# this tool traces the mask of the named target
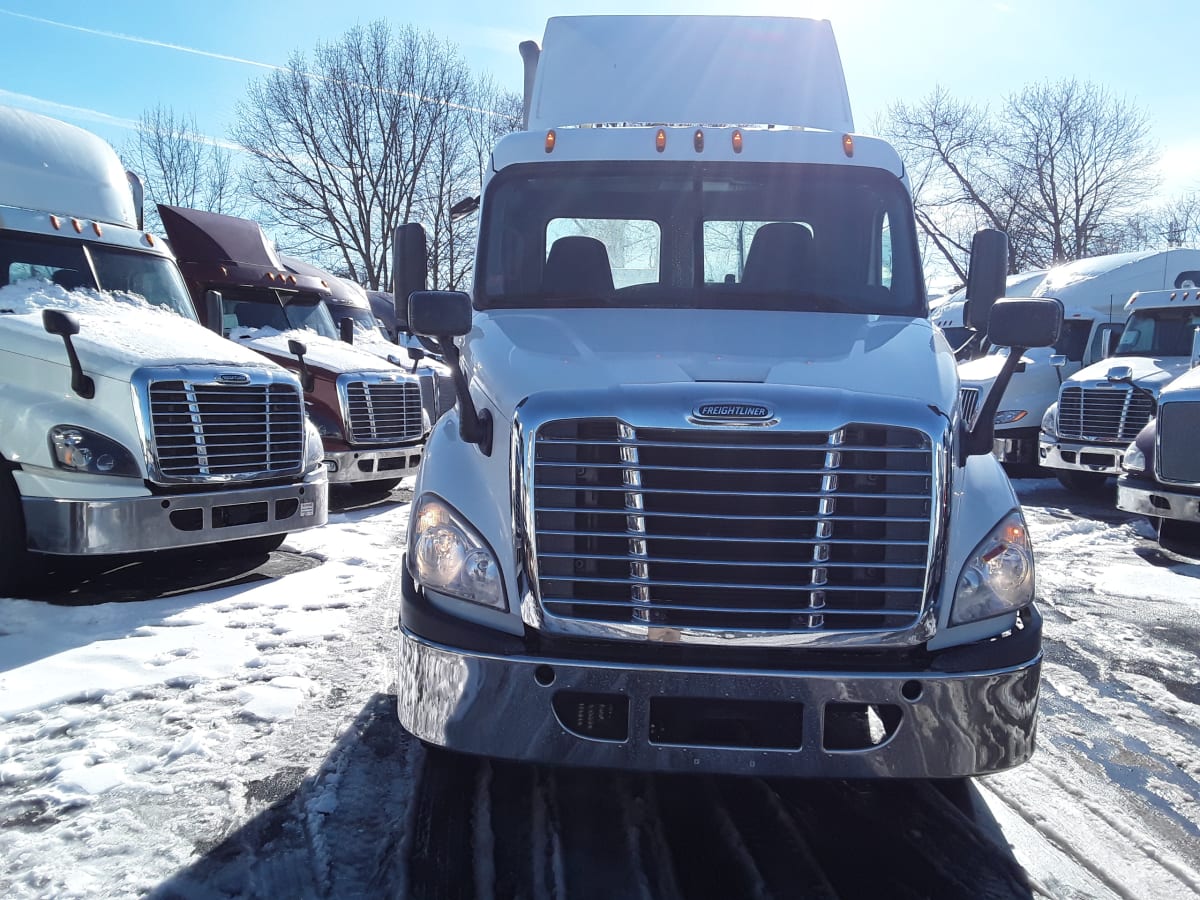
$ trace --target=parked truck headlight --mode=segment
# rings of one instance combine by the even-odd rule
[[[1043,417],[1041,425],[1041,431],[1047,436],[1051,438],[1057,438],[1057,418],[1058,406],[1055,402],[1046,411]]]
[[[323,441],[318,428],[311,419],[306,418],[305,425],[305,452],[304,471],[308,472],[323,465],[324,454]]]
[[[1129,445],[1124,454],[1121,464],[1123,469],[1128,472],[1135,473],[1144,473],[1146,470],[1146,458],[1144,453],[1137,446],[1135,441]]]
[[[486,542],[453,507],[435,495],[425,494],[419,501],[412,519],[410,539],[410,554],[416,579],[421,585],[441,593],[501,610],[508,609],[499,567],[494,554]]]
[[[133,477],[141,477],[141,472],[132,453],[117,441],[95,432],[78,426],[64,424],[53,426],[48,436],[51,451],[58,467],[66,470],[94,474]]]
[[[1028,410],[1002,410],[995,413],[994,424],[999,425],[1005,425],[1014,423],[1023,419],[1028,415]]]
[[[974,550],[963,568],[958,581],[950,618],[951,625],[960,625],[1015,611],[1032,602],[1034,589],[1034,561],[1026,524],[1020,512],[1014,511],[1004,518]]]

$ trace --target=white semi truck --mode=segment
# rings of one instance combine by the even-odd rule
[[[1046,411],[1041,424],[1039,451],[1041,465],[1053,471],[1063,485],[1072,490],[1085,492],[1100,490],[1110,477],[1121,474],[1124,451],[1156,413],[1159,391],[1190,367],[1194,333],[1200,322],[1200,269],[1181,272],[1177,277],[1178,289],[1136,292],[1126,304],[1127,322],[1113,356],[1081,370],[1062,383],[1057,402]]]
[[[1039,464],[1039,428],[1046,410],[1057,400],[1061,383],[1076,372],[1109,356],[1124,326],[1124,304],[1132,293],[1173,287],[1185,272],[1200,268],[1200,249],[1176,248],[1099,256],[1065,263],[1049,271],[1037,284],[1027,286],[1027,296],[1056,298],[1064,304],[1064,322],[1056,345],[1026,353],[1007,388],[996,414],[995,454],[1014,473],[1027,474]],[[996,347],[988,356],[961,364],[959,370],[965,404],[969,409],[992,385],[1007,351]]]
[[[839,776],[956,778],[1016,766],[1033,752],[1041,652],[1032,552],[1018,501],[991,450],[994,397],[985,398],[978,428],[964,425],[953,352],[929,320],[909,191],[900,159],[890,145],[854,134],[843,74],[829,22],[780,18],[618,17],[551,18],[541,51],[526,43],[528,127],[494,146],[482,199],[473,294],[424,291],[424,234],[416,224],[398,229],[397,297],[406,297],[411,329],[439,341],[456,382],[459,403],[436,426],[415,488],[400,612],[398,713],[404,727],[430,745],[494,757],[642,770]],[[1007,241],[992,231],[977,238],[971,269],[971,323],[990,321],[990,340],[1019,348],[1053,342],[1062,310],[1054,301],[1002,300]]]
[[[230,542],[262,549],[279,545],[287,533],[323,524],[327,515],[327,486],[318,433],[306,422],[299,382],[285,370],[208,332],[197,323],[179,270],[163,243],[141,230],[129,180],[114,151],[98,137],[67,124],[19,110],[0,107],[0,424],[0,596],[15,590],[30,572],[31,554],[64,556],[129,553]]]

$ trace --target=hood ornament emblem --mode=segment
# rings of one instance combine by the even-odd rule
[[[693,410],[692,420],[702,424],[767,424],[775,422],[772,408],[760,403],[733,401],[699,403]]]

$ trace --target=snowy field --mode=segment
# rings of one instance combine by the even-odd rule
[[[181,557],[120,571],[49,579],[36,600],[0,598],[0,893],[4,897],[302,897],[411,896],[477,897],[862,896],[896,887],[891,896],[1184,898],[1200,892],[1200,560],[1159,550],[1147,525],[1112,508],[1110,497],[1081,502],[1047,479],[1016,482],[1036,541],[1040,598],[1047,634],[1038,751],[1029,764],[973,784],[974,821],[926,785],[882,785],[555,772],[430,754],[399,731],[391,704],[399,558],[409,512],[407,490],[330,515],[327,527],[290,537],[281,554],[234,562]]]

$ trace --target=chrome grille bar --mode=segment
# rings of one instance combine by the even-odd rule
[[[1061,393],[1059,409],[1059,436],[1075,439],[1120,442],[1131,441],[1146,424],[1153,413],[1154,401],[1150,396],[1127,385],[1107,388],[1064,387]]]

